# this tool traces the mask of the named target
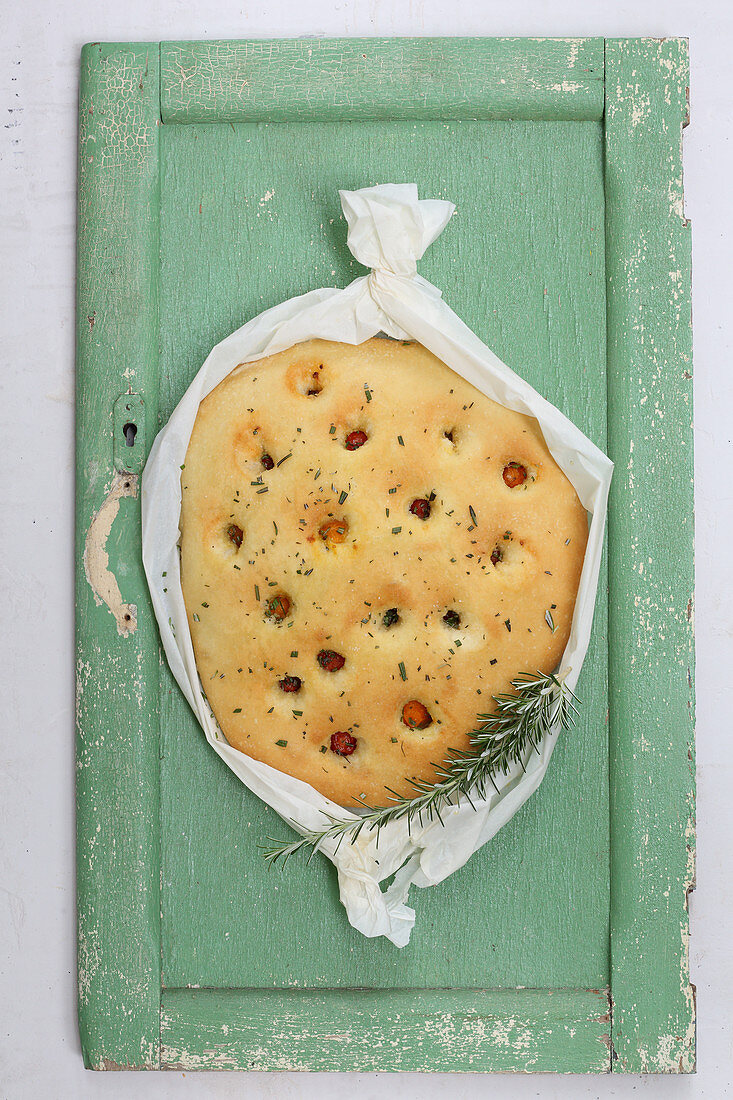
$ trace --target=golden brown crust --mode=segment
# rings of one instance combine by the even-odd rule
[[[408,777],[430,778],[449,747],[465,748],[477,714],[490,709],[492,695],[509,689],[512,676],[556,667],[568,638],[587,537],[587,518],[574,490],[547,450],[537,422],[491,401],[419,345],[375,338],[357,346],[315,340],[234,370],[200,405],[182,476],[182,582],[199,673],[210,704],[228,741],[247,754],[308,782],[337,803],[385,805],[385,786],[409,795]],[[425,728],[409,728],[402,714],[406,703],[421,703],[432,720]],[[344,666],[331,672],[321,650],[345,657]],[[348,450],[347,436],[358,430],[368,434],[363,444]],[[527,471],[520,485],[516,474],[503,475],[510,462]],[[331,736],[338,731],[351,736],[334,741],[347,755],[331,751]],[[424,504],[410,512],[414,500],[429,501],[430,515],[423,520]],[[384,614],[394,608],[399,620],[385,626]]]

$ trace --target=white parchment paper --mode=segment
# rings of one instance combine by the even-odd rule
[[[309,785],[250,758],[227,744],[209,708],[198,676],[181,587],[178,543],[181,499],[180,474],[200,401],[240,363],[255,361],[313,337],[358,344],[380,332],[396,338],[417,340],[488,397],[538,420],[551,453],[574,486],[590,518],[589,537],[569,641],[560,666],[574,689],[588,645],[594,608],[612,463],[582,432],[493,354],[444,302],[438,289],[417,275],[416,263],[449,221],[455,207],[450,202],[419,200],[416,185],[384,185],[340,194],[351,252],[372,271],[343,289],[321,289],[290,300],[254,318],[214,347],[151,449],[142,484],[143,560],[165,652],[173,673],[202,726],[209,743],[245,785],[296,828],[319,829],[329,824],[325,815],[346,819],[355,815],[322,796]],[[416,915],[407,903],[409,887],[435,885],[460,867],[511,818],[543,780],[558,732],[544,739],[540,753],[528,752],[524,770],[518,765],[488,798],[441,811],[442,820],[424,824],[395,822],[381,830],[377,851],[375,834],[364,831],[355,843],[326,841],[321,849],[337,867],[341,900],[352,925],[368,937],[385,936],[400,948],[407,945]],[[394,874],[390,887],[383,891],[379,884]]]

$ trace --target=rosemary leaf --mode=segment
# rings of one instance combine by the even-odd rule
[[[522,769],[528,752],[539,751],[545,738],[560,729],[567,730],[574,724],[577,699],[565,682],[554,675],[538,672],[534,675],[522,675],[511,681],[514,693],[494,696],[495,710],[478,716],[478,726],[469,737],[470,749],[464,750],[452,749],[436,772],[438,779],[433,785],[417,779],[408,780],[416,793],[411,797],[401,796],[386,788],[391,804],[383,808],[368,808],[363,816],[341,820],[325,815],[330,823],[323,829],[301,831],[299,839],[286,843],[267,838],[271,846],[261,848],[261,853],[270,865],[280,862],[284,865],[292,855],[311,847],[310,859],[328,840],[335,840],[337,848],[347,836],[352,844],[363,830],[376,833],[393,821],[406,820],[408,830],[415,819],[421,824],[435,819],[442,820],[440,811],[465,799],[473,808],[472,796],[484,799],[489,783],[498,791],[496,777],[507,775],[514,764],[519,763]]]

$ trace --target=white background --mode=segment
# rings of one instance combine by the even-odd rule
[[[573,1098],[618,1097],[690,1098],[727,1096],[733,1075],[733,949],[730,942],[733,766],[730,680],[733,660],[733,488],[733,364],[731,357],[733,286],[730,259],[731,103],[730,50],[733,39],[733,9],[727,0],[656,0],[595,4],[590,0],[484,3],[479,0],[286,0],[245,5],[237,0],[128,0],[108,6],[99,0],[0,0],[0,185],[2,228],[0,235],[0,426],[3,460],[0,464],[0,665],[7,694],[0,741],[0,1090],[2,1098],[195,1097],[362,1098],[512,1097]],[[75,1022],[74,925],[73,613],[72,580],[76,113],[80,46],[85,42],[203,38],[289,37],[303,35],[509,35],[690,36],[692,122],[685,135],[686,209],[693,222],[697,535],[698,891],[692,895],[692,972],[699,991],[698,1075],[686,1078],[584,1078],[393,1075],[93,1074],[83,1071]]]

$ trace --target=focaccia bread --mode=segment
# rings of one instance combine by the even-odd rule
[[[418,344],[375,338],[357,346],[315,340],[234,370],[200,405],[182,473],[181,552],[183,590],[199,674],[210,705],[228,742],[252,757],[307,782],[338,804],[388,804],[387,789],[409,796],[409,777],[431,780],[450,747],[465,749],[478,717],[518,674],[554,670],[567,643],[587,538],[587,516],[573,488],[552,458],[536,421],[491,401]]]

